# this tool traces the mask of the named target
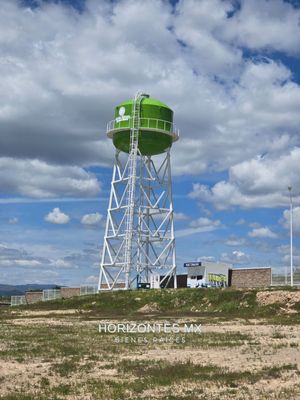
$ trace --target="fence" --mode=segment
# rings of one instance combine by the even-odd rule
[[[60,289],[46,289],[48,290],[43,290],[43,301],[53,300],[55,299],[59,299],[61,298],[61,294]]]
[[[291,282],[290,266],[286,266],[288,267],[277,268],[273,268],[272,271],[272,286],[289,286]],[[300,270],[299,266],[294,268],[293,278],[293,282],[295,286],[299,286],[300,284]]]
[[[26,299],[24,295],[20,295],[16,296],[11,296],[11,306],[17,306],[21,305],[26,304]]]
[[[179,130],[174,123],[169,121],[151,118],[140,118],[140,129],[155,129],[173,133],[179,138]],[[120,120],[116,119],[108,122],[107,127],[107,133],[115,129],[129,129],[133,127],[133,119],[131,118],[125,120],[123,119]]]
[[[84,295],[95,294],[98,292],[98,287],[94,285],[82,285],[80,288],[80,296]]]

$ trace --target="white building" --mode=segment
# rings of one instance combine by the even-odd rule
[[[160,289],[160,274],[156,273],[150,275],[150,285],[151,289]]]
[[[184,266],[187,270],[187,287],[190,288],[213,287],[228,287],[228,281],[229,269],[233,268],[231,264],[222,263],[218,262],[200,261],[201,262],[193,262],[185,263]]]

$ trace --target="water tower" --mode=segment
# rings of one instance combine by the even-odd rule
[[[111,138],[116,149],[107,216],[100,270],[98,290],[133,289],[144,283],[150,283],[150,274],[158,274],[163,275],[161,283],[164,287],[168,287],[173,276],[175,288],[176,281],[175,239],[174,234],[170,155],[170,150],[173,142],[177,140],[179,136],[173,123],[173,111],[165,104],[142,93],[137,93],[134,98],[118,105],[115,110],[115,118],[107,124],[107,136]]]

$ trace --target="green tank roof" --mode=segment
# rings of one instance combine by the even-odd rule
[[[147,105],[152,105],[166,108],[170,109],[171,108],[164,103],[156,99],[150,97],[148,98],[144,98],[142,102],[142,104]],[[133,101],[133,99],[129,99],[121,103],[116,107],[119,107],[128,105],[132,105]]]

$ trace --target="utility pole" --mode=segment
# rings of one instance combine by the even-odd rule
[[[290,282],[292,287],[294,283],[293,280],[293,211],[292,192],[292,186],[288,186],[289,193],[290,197],[290,270],[291,278]]]

